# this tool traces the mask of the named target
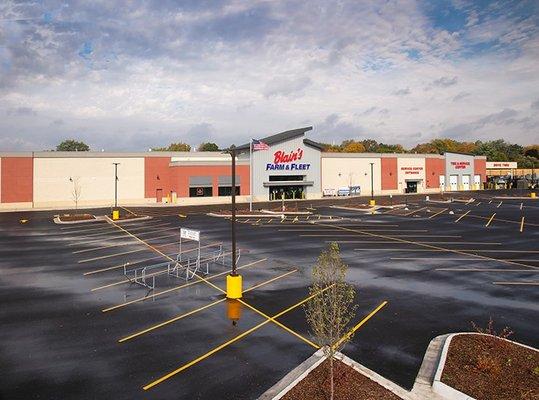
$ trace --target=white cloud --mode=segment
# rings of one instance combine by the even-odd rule
[[[524,144],[538,140],[531,128],[536,120],[533,106],[539,98],[539,53],[537,24],[531,19],[515,21],[508,16],[485,17],[484,12],[470,11],[465,29],[453,33],[433,25],[419,3],[409,0],[385,2],[254,2],[230,1],[213,10],[193,0],[192,7],[164,6],[149,10],[151,2],[128,6],[120,15],[112,8],[74,4],[57,12],[52,23],[28,21],[24,24],[0,22],[0,111],[0,144],[4,150],[34,146],[34,150],[53,147],[63,136],[86,138],[95,148],[144,150],[149,146],[181,140],[194,144],[204,138],[225,145],[309,124],[316,126],[310,136],[316,140],[338,140],[360,134],[391,143],[398,138],[407,147],[436,135],[465,133],[467,140],[501,137]],[[0,18],[33,17],[43,12],[18,7],[0,6]],[[512,118],[528,122],[503,124],[477,122],[505,110],[516,112]],[[468,47],[497,38],[502,45],[474,52]],[[86,42],[92,45],[87,60],[78,55]],[[17,115],[11,110],[30,109],[34,114]],[[122,141],[115,140],[122,131]]]

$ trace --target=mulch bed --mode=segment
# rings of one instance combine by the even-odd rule
[[[76,221],[91,220],[96,219],[94,215],[88,214],[63,214],[65,215],[60,215],[58,216],[60,220],[60,221],[65,222],[72,221]]]
[[[493,336],[475,335],[459,335],[452,338],[441,380],[442,382],[458,390],[479,400],[526,400],[539,399],[539,352],[534,351],[502,340]]]
[[[335,359],[334,364],[335,400],[401,400],[401,398],[355,370],[351,367]],[[283,400],[329,400],[330,396],[330,387],[328,361],[324,361],[301,381],[282,397]]]

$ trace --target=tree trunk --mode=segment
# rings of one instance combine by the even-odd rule
[[[330,400],[334,400],[334,380],[333,361],[333,357],[334,356],[330,355]]]

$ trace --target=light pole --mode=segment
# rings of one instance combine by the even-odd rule
[[[231,220],[231,232],[232,252],[231,273],[227,277],[226,281],[227,285],[226,295],[228,299],[238,299],[242,297],[242,276],[237,273],[236,262],[237,259],[236,254],[236,191],[236,149],[234,145],[232,145],[229,150],[232,159],[231,168],[232,177],[231,178],[232,187],[231,194],[231,211],[232,215]]]
[[[371,181],[371,198],[370,205],[373,206],[375,205],[374,196],[374,184],[373,169],[374,163],[372,162],[370,163]]]
[[[120,163],[113,163],[113,164],[115,167],[115,208],[119,207],[118,206],[117,195],[117,191],[118,173],[118,165],[120,165]]]

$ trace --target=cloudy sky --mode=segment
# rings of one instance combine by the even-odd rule
[[[210,140],[224,146],[303,126],[314,125],[311,139],[329,142],[350,138],[368,138],[410,146],[438,137],[466,140],[504,139],[522,144],[539,143],[539,1],[434,0],[430,1],[219,1],[200,0],[176,1],[0,1],[0,6],[0,151],[51,149],[64,138],[81,139],[97,150],[142,150],[179,140],[194,144]]]

